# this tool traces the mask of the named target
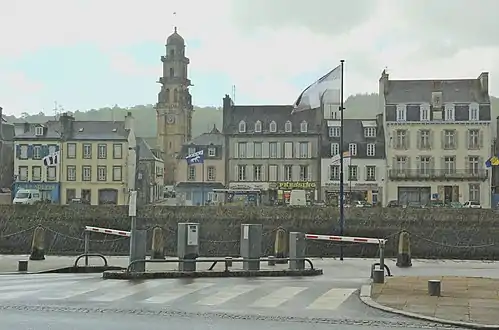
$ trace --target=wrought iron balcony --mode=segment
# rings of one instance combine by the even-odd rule
[[[468,181],[478,181],[476,180],[484,181],[488,179],[488,170],[484,169],[456,169],[452,170],[446,169],[390,169],[388,175],[390,180],[399,181],[442,181],[446,180],[451,181],[455,180]]]

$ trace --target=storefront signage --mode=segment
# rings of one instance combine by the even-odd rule
[[[314,182],[279,182],[277,186],[278,186],[278,189],[283,190],[302,189],[315,189],[316,187],[316,183]]]
[[[16,185],[19,189],[32,189],[49,191],[56,190],[58,189],[59,185],[58,183],[31,183],[27,182],[25,183],[21,182],[17,182]]]
[[[229,183],[229,189],[249,190],[268,190],[269,188],[269,184],[267,183]]]

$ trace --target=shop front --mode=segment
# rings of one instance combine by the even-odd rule
[[[370,204],[375,205],[382,203],[382,187],[380,187],[376,184],[352,183],[345,183],[344,186],[344,198],[345,204],[351,204],[357,201],[364,201]],[[338,206],[340,198],[340,185],[337,183],[326,183],[324,189],[325,202],[329,205]]]
[[[43,201],[46,201],[55,204],[60,204],[60,184],[57,182],[53,182],[49,183],[45,182],[14,182],[14,188],[12,192],[14,197],[16,193],[19,189],[32,189],[39,190]]]
[[[298,182],[294,182],[291,181],[287,182],[278,182],[276,186],[276,191],[277,195],[276,202],[281,205],[289,204],[290,197],[291,195],[291,191],[296,190],[303,190],[306,192],[306,196],[307,202],[311,202],[315,200],[317,195],[317,186],[316,182],[306,181]]]
[[[266,205],[270,204],[269,199],[270,199],[269,192],[269,183],[263,182],[233,182],[229,184],[229,188],[227,191],[229,199],[225,202],[233,204],[252,205]]]

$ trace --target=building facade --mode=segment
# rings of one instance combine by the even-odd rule
[[[380,108],[384,113],[384,122],[388,172],[384,201],[397,200],[402,204],[413,203],[429,204],[433,199],[445,202],[457,202],[476,201],[486,208],[491,204],[491,177],[484,164],[491,154],[492,137],[491,126],[491,113],[488,83],[489,77],[488,73],[483,73],[475,79],[435,80],[390,80],[388,75],[384,70],[379,82]]]
[[[212,189],[223,189],[225,186],[225,140],[223,134],[215,127],[208,133],[202,134],[183,146],[178,158],[178,162],[176,176],[176,194],[180,204],[185,205],[204,205],[218,202],[218,194],[214,193]],[[203,150],[204,160],[204,164],[188,165],[185,156]]]
[[[190,61],[185,55],[185,41],[177,32],[176,27],[174,33],[168,37],[166,45],[166,54],[161,59],[163,66],[163,73],[158,82],[161,84],[161,89],[158,95],[158,101],[156,105],[157,119],[157,144],[162,153],[162,158],[164,161],[164,179],[166,184],[172,185],[174,182],[178,154],[185,143],[191,140],[192,136],[192,116],[193,110],[192,99],[189,89],[191,82],[188,78],[188,66]]]
[[[226,138],[226,182],[229,189],[256,189],[262,192],[262,203],[285,203],[289,201],[290,191],[297,189],[307,191],[307,199],[311,201],[320,199],[320,191],[321,173],[319,157],[319,143],[321,131],[322,114],[320,110],[304,111],[291,115],[292,106],[275,105],[269,106],[235,105],[227,94],[223,101],[223,132]]]
[[[164,165],[163,161],[160,157],[159,152],[150,146],[145,139],[139,137],[136,138],[139,157],[138,171],[137,176],[137,194],[138,204],[149,204],[157,202],[164,199],[163,189],[164,185],[164,179],[163,175],[164,169]]]
[[[4,189],[7,191],[13,188],[14,176],[14,138],[15,134],[14,125],[6,123],[5,119],[3,117],[3,110],[0,106],[0,189]]]
[[[135,134],[133,128],[133,118],[129,112],[125,121],[75,121],[73,117],[66,114],[60,116],[61,127],[63,134],[60,161],[59,165],[61,169],[61,204],[67,204],[76,198],[91,205],[108,204],[126,205],[129,200],[129,189],[135,189],[136,168],[137,160],[135,151],[136,145]]]
[[[347,152],[351,156],[344,159],[344,194],[346,202],[363,201],[377,205],[382,203],[383,190],[386,174],[385,145],[382,116],[380,115],[375,119],[345,119],[343,132],[344,136],[343,147],[340,146],[340,121],[331,119],[326,121],[323,130],[322,147],[321,154],[322,158],[321,163],[322,180],[321,185],[323,191],[322,195],[327,204],[338,205],[339,201],[340,179],[340,162],[338,158],[341,152]]]

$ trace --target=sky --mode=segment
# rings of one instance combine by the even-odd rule
[[[189,69],[192,82],[193,104],[200,106],[221,106],[223,95],[231,93],[235,85],[235,103],[240,104],[292,104],[302,90],[345,59],[345,94],[376,92],[381,71],[386,67],[392,79],[443,78],[474,78],[484,71],[490,72],[491,95],[499,95],[495,82],[499,80],[499,36],[499,20],[495,17],[499,11],[499,0],[360,0],[350,1],[328,0],[148,0],[141,3],[128,0],[34,0],[16,1],[0,0],[0,102],[5,114],[37,113],[41,111],[51,114],[57,101],[59,110],[75,111],[117,105],[123,107],[156,103],[160,86],[156,82],[161,73],[160,56],[165,53],[165,41],[175,25],[187,42],[186,52],[191,61]]]

